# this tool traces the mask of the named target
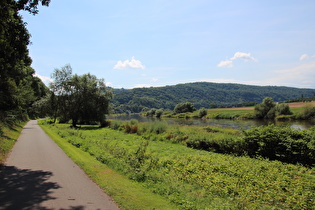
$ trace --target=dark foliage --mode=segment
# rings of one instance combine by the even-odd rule
[[[47,89],[43,83],[37,78],[33,76],[35,72],[30,66],[32,61],[29,56],[29,52],[27,47],[30,42],[30,35],[26,27],[26,23],[22,19],[18,12],[21,10],[26,10],[34,14],[38,13],[37,5],[40,3],[48,7],[49,1],[45,0],[39,1],[21,0],[17,1],[11,0],[1,0],[0,3],[0,120],[5,122],[14,120],[26,119],[30,111],[29,107],[36,101],[47,94]]]
[[[194,103],[194,106],[198,109],[203,108],[232,107],[251,106],[261,102],[265,97],[271,97],[276,102],[280,102],[297,98],[303,97],[311,97],[315,94],[315,89],[306,89],[286,87],[268,86],[256,86],[236,84],[210,83],[206,82],[195,82],[197,83],[180,84],[172,86],[128,89],[113,89],[114,96],[112,100],[115,112],[140,112],[144,108],[160,108],[173,110],[177,104],[189,101]]]

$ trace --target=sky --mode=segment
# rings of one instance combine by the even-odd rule
[[[108,86],[116,88],[154,87],[204,81],[208,82],[233,83],[266,86],[284,86],[315,89],[315,0],[279,0],[275,1],[231,0],[220,1],[216,0],[142,0],[130,1],[118,0],[114,1],[98,0],[81,1],[75,0],[51,0],[50,7],[39,7],[39,14],[34,16],[25,12],[21,13],[31,35],[30,55],[33,61],[32,66],[36,70],[36,75],[48,84],[54,70],[70,64],[74,73],[79,75],[90,73],[104,79]]]

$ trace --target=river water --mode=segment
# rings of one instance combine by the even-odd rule
[[[216,126],[225,128],[244,129],[248,129],[259,126],[271,124],[282,125],[288,125],[294,128],[305,130],[310,128],[315,125],[315,121],[301,121],[303,120],[295,121],[289,121],[281,122],[283,121],[257,120],[240,120],[218,119],[205,119],[207,120],[199,119],[192,119],[170,118],[163,119],[151,118],[147,117],[137,114],[131,114],[129,115],[121,115],[109,116],[109,119],[114,119],[128,121],[132,119],[135,119],[140,122],[145,122],[164,121],[170,124],[186,125],[195,126]]]

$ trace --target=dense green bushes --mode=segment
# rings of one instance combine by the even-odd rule
[[[315,163],[315,129],[301,131],[287,126],[278,126],[272,125],[258,127],[241,132],[233,129],[224,129],[216,127],[204,127],[174,126],[169,126],[165,121],[159,121],[148,123],[139,123],[135,120],[127,122],[112,121],[111,128],[118,130],[122,130],[126,133],[136,133],[146,139],[150,140],[169,141],[175,143],[179,143],[195,149],[210,151],[218,153],[231,154],[239,156],[260,157],[294,164],[299,163],[304,165],[311,166]]]
[[[284,164],[277,161],[270,161],[245,157],[237,157],[192,149],[180,144],[174,144],[176,138],[186,142],[187,137],[208,134],[213,138],[217,138],[218,142],[226,137],[242,135],[237,131],[211,127],[204,128],[171,126],[163,132],[152,132],[152,137],[147,139],[135,134],[131,135],[123,132],[105,128],[87,127],[83,126],[81,130],[70,129],[68,125],[47,125],[52,130],[74,145],[89,153],[97,159],[132,179],[142,183],[145,187],[169,200],[177,205],[179,209],[313,209],[315,188],[315,171],[298,165]],[[154,136],[164,137],[164,141],[154,141]],[[144,126],[138,122],[139,130]],[[120,130],[124,123],[121,123]]]
[[[249,156],[253,157],[260,156],[267,158],[271,160],[279,160],[284,162],[293,163],[299,163],[307,165],[315,165],[315,134],[314,130],[306,130],[302,131],[290,128],[291,127],[280,127],[273,125],[269,125],[255,128],[251,130],[244,131],[244,141],[246,146],[246,150]]]
[[[261,157],[273,160],[277,160],[289,163],[299,163],[310,166],[315,165],[315,134],[314,130],[304,131],[297,130],[289,127],[281,127],[273,125],[263,126],[243,131],[243,135],[241,136],[230,135],[222,133],[219,135],[208,134],[208,135],[200,133],[197,135],[191,135],[186,142],[188,146],[197,149],[199,149],[221,153],[239,155],[247,155],[251,157]]]

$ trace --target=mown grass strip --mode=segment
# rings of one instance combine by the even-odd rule
[[[39,123],[42,128],[58,145],[70,158],[84,170],[86,174],[110,195],[116,203],[118,203],[121,208],[126,209],[176,209],[176,207],[171,204],[162,197],[153,193],[142,186],[142,185],[131,180],[126,177],[119,174],[103,164],[98,161],[93,157],[87,153],[72,145],[63,139],[57,134],[52,131],[47,127]]]
[[[0,124],[0,164],[4,162],[6,157],[13,147],[21,132],[26,122],[20,122],[15,125],[11,126]]]

